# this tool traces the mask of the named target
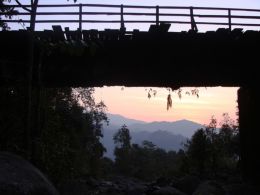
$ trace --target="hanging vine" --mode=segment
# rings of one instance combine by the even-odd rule
[[[169,93],[167,97],[167,102],[166,107],[168,111],[173,106],[173,102],[171,94],[172,92],[176,92],[180,100],[181,98],[182,100],[183,94],[183,89],[179,87],[167,87],[169,88],[165,88],[169,91]],[[199,97],[199,90],[198,88],[194,88],[189,91],[185,91],[185,95],[192,95],[197,97],[198,99]],[[148,99],[152,99],[151,98],[156,96],[157,92],[157,91],[151,88],[148,90],[149,89],[144,89],[147,91],[147,95]]]

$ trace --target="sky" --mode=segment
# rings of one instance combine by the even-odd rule
[[[260,7],[260,3],[259,0],[216,0],[212,1],[206,0],[78,0],[78,3],[91,3],[112,4],[119,4],[146,5],[163,5],[180,6],[178,5],[185,6],[199,6],[230,7],[254,8],[256,9]],[[40,4],[50,4],[67,3],[67,0],[61,0],[57,1],[51,0],[39,0]],[[19,0],[24,3],[28,3],[31,1],[27,0]],[[73,3],[73,0],[68,1]]]
[[[167,110],[167,98],[169,91],[165,88],[151,88],[157,91],[157,93],[155,97],[148,98],[148,92],[149,88],[133,87],[130,88],[117,86],[119,87],[111,87],[95,88],[95,96],[96,101],[103,101],[107,107],[107,112],[115,114],[120,114],[129,118],[142,120],[147,122],[158,121],[174,121],[186,119],[203,124],[208,124],[213,114],[220,122],[223,113],[228,113],[231,118],[235,120],[237,119],[237,92],[238,88],[225,88],[221,87],[207,88],[203,87],[199,88],[199,97],[185,94],[186,91],[190,92],[192,88],[182,88],[182,99],[179,98],[176,92],[170,92],[173,104],[171,109]]]

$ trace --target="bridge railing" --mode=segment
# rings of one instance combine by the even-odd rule
[[[38,5],[38,9],[35,24],[45,23],[49,24],[58,23],[60,24],[65,23],[69,24],[72,23],[77,25],[79,30],[82,30],[82,26],[86,23],[119,24],[121,29],[125,29],[125,24],[130,23],[146,23],[159,25],[160,23],[181,24],[190,25],[191,30],[197,30],[197,25],[204,25],[202,26],[213,25],[222,26],[231,30],[235,27],[260,27],[260,10],[258,9],[219,8],[205,7],[166,6],[148,6],[126,5],[92,4],[48,4],[43,5]],[[2,20],[3,22],[10,23],[21,23],[25,24],[30,23],[30,17],[31,13],[25,11],[18,5],[7,5],[19,10],[17,16],[22,18],[15,18]],[[93,19],[93,17],[97,17],[102,15],[105,16],[118,16],[118,19]],[[89,8],[96,8],[95,11],[85,11]],[[133,16],[135,19],[124,19],[128,16]],[[59,8],[60,8],[66,11],[52,11]],[[149,16],[150,20],[145,20],[142,18]],[[72,19],[68,18],[70,16],[76,16],[77,18]],[[62,16],[62,18],[55,19],[55,16]],[[105,8],[109,11],[98,11]],[[24,5],[24,7],[30,8],[30,5]],[[8,15],[8,13],[0,13],[2,15]],[[110,11],[112,7],[114,11]],[[138,19],[135,18],[139,15]],[[25,19],[24,16],[28,16]],[[209,19],[215,19],[213,21]],[[222,12],[219,14],[215,13]]]

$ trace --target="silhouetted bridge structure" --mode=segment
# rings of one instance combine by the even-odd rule
[[[129,6],[114,5],[75,4],[71,5],[42,5],[38,7],[66,7],[73,6],[78,7],[79,11],[70,13],[64,12],[37,12],[37,15],[78,15],[78,20],[69,20],[65,18],[61,20],[36,20],[34,24],[43,23],[78,23],[78,29],[74,31],[57,25],[53,26],[53,30],[35,31],[31,28],[27,30],[0,32],[0,40],[2,51],[0,55],[0,86],[23,85],[39,89],[46,87],[80,86],[85,87],[109,85],[174,87],[173,88],[185,86],[237,86],[241,87],[238,93],[239,119],[241,136],[243,171],[246,179],[255,183],[259,183],[260,168],[259,151],[260,146],[259,137],[259,122],[260,98],[258,84],[260,80],[258,68],[259,58],[260,32],[256,30],[248,30],[244,32],[240,29],[235,27],[260,27],[259,16],[246,14],[242,15],[233,15],[234,11],[245,11],[251,13],[260,12],[260,10],[250,9],[237,9],[188,7]],[[84,23],[120,23],[119,29],[95,30],[86,30],[82,28]],[[136,30],[130,32],[125,29],[125,23],[153,23],[147,32]],[[83,11],[83,6],[110,7],[117,7],[120,12],[91,12]],[[84,19],[85,15],[118,15],[120,20],[90,20]],[[170,24],[190,24],[190,30],[186,32],[169,32]],[[198,32],[198,25],[224,25],[216,31]],[[227,15],[197,14],[194,10],[218,10],[225,11]],[[156,18],[150,21],[138,20],[124,20],[125,15],[136,16],[152,16]],[[227,22],[201,22],[195,21],[199,18],[226,18]],[[155,13],[125,12],[125,8],[142,9],[154,9]],[[190,20],[160,20],[161,16],[188,17]],[[174,10],[188,10],[188,13],[161,13],[161,9]],[[233,22],[233,19],[255,19],[256,23]],[[4,22],[21,22],[20,20],[7,20]],[[20,15],[29,15],[33,13],[20,13]],[[23,22],[32,22],[29,20],[23,20]]]
[[[259,31],[249,31],[244,32],[239,28],[233,27],[260,27],[260,15],[255,14],[260,12],[260,10],[252,9],[213,8],[199,7],[149,6],[114,5],[86,4],[64,4],[62,5],[38,5],[36,16],[41,17],[30,24],[34,27],[40,23],[56,24],[61,23],[78,25],[78,29],[73,31],[68,28],[63,31],[60,26],[53,26],[53,30],[49,30],[30,32],[23,30],[16,32],[1,32],[1,45],[5,48],[2,54],[2,71],[9,74],[2,73],[2,83],[9,82],[14,78],[21,81],[20,77],[26,75],[26,69],[20,64],[27,64],[26,60],[31,60],[27,52],[31,51],[29,42],[34,42],[35,52],[41,62],[41,79],[46,86],[67,86],[100,86],[105,85],[148,86],[152,85],[159,86],[202,86],[206,85],[213,86],[240,86],[252,83],[258,76],[254,62],[259,53],[255,48],[259,41]],[[86,23],[103,23],[109,26],[112,22],[120,24],[119,29],[107,29],[102,31],[94,30],[85,30],[81,27]],[[130,32],[125,29],[125,23],[147,23],[151,25],[148,32],[142,32],[137,29]],[[189,24],[191,29],[187,32],[168,32],[171,24]],[[216,31],[198,32],[198,25],[202,27],[209,25],[216,25],[227,28],[220,28]],[[87,19],[97,15],[118,16],[118,20],[107,20]],[[9,23],[31,23],[30,19],[23,18],[18,20],[14,18],[2,21]],[[34,13],[20,10],[17,16],[22,17],[27,16],[32,18]],[[134,20],[124,18],[128,16],[149,16],[154,19],[145,20],[140,17]],[[9,70],[12,66],[20,75],[12,76]],[[217,19],[217,21],[196,21],[200,18]],[[88,7],[102,9],[95,11],[88,11]],[[78,18],[73,20],[65,18],[72,15]],[[55,9],[61,8],[66,11],[51,11]],[[25,5],[25,9],[30,9],[30,5]],[[58,20],[54,16],[64,16]],[[221,14],[213,14],[217,11],[221,11]],[[19,4],[12,6],[19,9]],[[3,65],[12,63],[11,67]],[[109,11],[102,11],[103,7]],[[251,23],[245,20],[252,19]],[[227,20],[220,22],[219,19]],[[22,57],[17,58],[14,54]],[[65,10],[71,8],[73,11]],[[238,22],[236,18],[242,20]],[[23,56],[28,56],[28,59]]]

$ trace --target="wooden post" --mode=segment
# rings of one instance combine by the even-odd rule
[[[32,148],[31,136],[32,132],[32,77],[33,73],[34,55],[34,34],[33,32],[29,32],[28,34],[29,40],[29,49],[28,53],[29,57],[27,69],[27,83],[26,90],[27,94],[26,95],[26,112],[25,131],[25,145],[26,155],[28,160],[31,160]]]
[[[156,9],[156,25],[159,26],[159,6],[157,4]]]
[[[120,14],[120,20],[121,24],[120,27],[120,31],[125,31],[126,29],[124,23],[124,9],[123,11],[124,7],[122,3],[121,5]]]
[[[30,26],[30,30],[33,31],[35,30],[36,16],[38,4],[38,0],[34,0],[36,1],[30,5],[32,5],[31,12]]]
[[[231,9],[228,9],[228,20],[229,30],[231,31],[232,30],[231,19]]]
[[[194,31],[198,31],[197,25],[196,25],[193,13],[193,7],[190,7],[190,15],[191,29]]]
[[[44,52],[45,51],[40,48],[38,48],[37,55],[34,55],[35,74],[36,78],[36,84],[32,87],[34,96],[33,100],[35,101],[35,107],[36,108],[32,109],[33,117],[32,115],[33,120],[32,125],[32,129],[31,138],[32,142],[31,161],[35,164],[39,163],[38,162],[39,152],[39,145],[41,133],[42,126],[41,125],[41,121],[42,101],[42,61],[44,56]]]
[[[82,32],[82,5],[80,2],[79,7],[79,31]]]
[[[240,144],[241,156],[241,162],[242,174],[245,181],[255,185],[259,187],[260,181],[259,175],[260,173],[260,166],[259,168],[260,161],[259,157],[260,153],[259,148],[260,148],[259,135],[259,113],[260,105],[259,101],[260,97],[259,90],[258,86],[247,86],[245,87],[241,87],[238,91],[238,96],[239,118]]]

